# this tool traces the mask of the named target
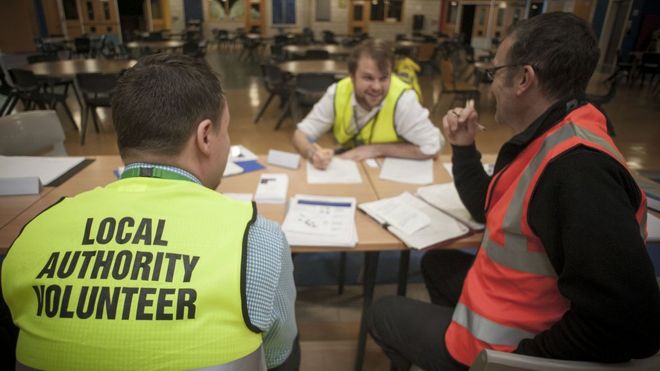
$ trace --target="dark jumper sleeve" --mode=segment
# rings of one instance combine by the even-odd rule
[[[534,338],[521,341],[515,353],[561,359],[610,362],[618,362],[647,357],[657,352],[660,347],[660,295],[653,268],[634,216],[641,197],[630,174],[617,162],[605,154],[579,147],[553,161],[542,175],[532,197],[529,213],[530,226],[540,238],[558,275],[558,287],[562,295],[570,301],[571,306],[560,321]]]
[[[490,178],[485,171],[481,163],[481,156],[474,144],[469,146],[460,146],[452,145],[453,154],[452,159],[452,171],[455,184],[461,200],[474,219],[479,222],[483,223],[485,219],[484,205],[489,182]]]

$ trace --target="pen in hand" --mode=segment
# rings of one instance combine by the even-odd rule
[[[473,108],[474,106],[474,100],[472,99],[470,99],[466,101],[466,107],[464,108]],[[476,122],[477,128],[480,131],[485,131],[486,129],[486,127]],[[458,119],[460,116],[460,115],[455,109],[451,111]]]

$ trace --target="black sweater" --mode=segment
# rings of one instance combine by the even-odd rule
[[[609,362],[618,362],[651,356],[660,349],[660,295],[652,264],[645,248],[635,216],[640,200],[640,193],[628,171],[608,155],[585,147],[576,147],[552,161],[540,177],[529,206],[528,223],[540,239],[558,276],[558,287],[561,294],[570,301],[570,308],[558,322],[532,339],[524,339],[519,344],[516,353],[558,359]],[[472,146],[453,146],[453,175],[461,199],[476,220],[485,221],[484,204],[490,178],[484,171],[480,162],[481,154]],[[500,149],[495,166],[495,174],[514,160],[528,144],[561,121],[569,111],[587,102],[581,99],[564,99],[552,106],[523,132],[515,136]]]

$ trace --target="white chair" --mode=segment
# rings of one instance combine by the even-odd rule
[[[628,370],[651,371],[660,370],[660,353],[645,359],[632,360],[628,362],[611,364],[591,362],[571,361],[535,357],[491,350],[483,350],[479,354],[477,358],[471,367],[469,371],[519,371],[524,370],[547,371],[557,371],[561,370],[582,371],[621,370]]]
[[[57,156],[68,156],[63,143],[65,136],[59,118],[54,110],[44,110],[42,111],[30,111],[13,114],[8,116],[0,117],[0,155],[34,155]]]

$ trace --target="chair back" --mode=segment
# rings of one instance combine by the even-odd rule
[[[27,57],[28,64],[32,64],[41,62],[45,62],[58,61],[59,59],[58,55],[56,54],[38,54],[34,55],[31,55]]]
[[[333,84],[336,80],[335,75],[331,73],[301,73],[296,76],[296,86],[295,90],[299,101],[304,104],[313,104],[321,98],[329,86]]]
[[[650,371],[660,369],[660,353],[645,359],[637,359],[622,363],[611,364],[591,362],[573,361],[569,361],[546,358],[535,357],[505,352],[501,352],[492,350],[482,350],[469,370],[471,371],[516,371],[525,370],[562,371],[566,370],[579,371],[627,370]]]
[[[54,110],[46,111],[32,111],[22,112],[7,116],[0,117],[0,155],[33,155],[38,154],[52,156],[66,156],[67,154],[63,144],[65,137],[59,118]]]
[[[40,82],[37,78],[32,71],[15,68],[9,70],[9,72],[15,87],[20,91],[31,91],[38,90],[40,86]]]
[[[322,60],[329,59],[330,57],[329,53],[327,50],[317,49],[310,49],[305,51],[303,58],[305,60]]]
[[[74,45],[75,51],[77,54],[81,54],[85,55],[91,52],[91,40],[87,37],[79,37],[74,39]]]
[[[323,30],[322,33],[323,42],[327,44],[337,44],[337,42],[335,38],[335,34],[331,31],[327,30]]]
[[[111,96],[117,84],[119,75],[115,74],[93,73],[81,73],[76,75],[76,81],[85,99],[97,97],[100,95],[107,96]]]

